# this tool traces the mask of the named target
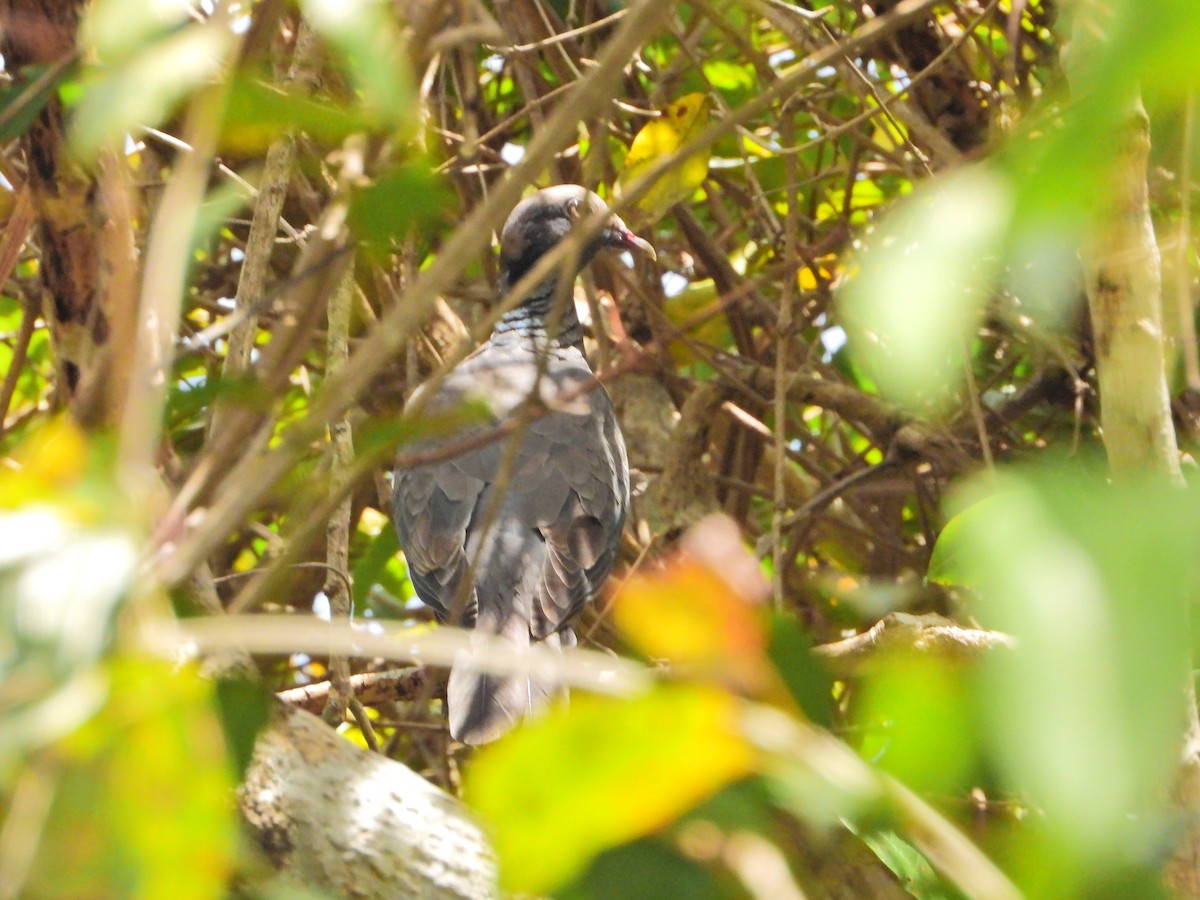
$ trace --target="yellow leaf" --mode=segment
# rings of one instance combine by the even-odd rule
[[[591,858],[602,851],[661,828],[725,785],[758,769],[758,754],[738,733],[739,701],[729,693],[713,687],[668,684],[629,700],[589,697],[573,698],[570,707],[541,718],[481,752],[469,773],[465,797],[487,822],[500,860],[501,885],[507,891],[544,894],[585,869]]]
[[[618,180],[618,192],[632,186],[648,169],[662,158],[672,154],[703,130],[709,120],[708,98],[702,93],[687,94],[673,103],[643,127],[634,138]],[[661,217],[672,206],[690,197],[702,184],[707,176],[711,150],[706,149],[678,162],[665,172],[636,204],[645,222],[651,222]]]
[[[663,312],[671,323],[681,329],[690,338],[718,349],[729,347],[733,340],[725,314],[719,307],[717,292],[712,279],[705,279],[689,284],[685,289],[664,301]],[[669,350],[677,365],[686,365],[697,361],[697,357],[689,348],[686,342],[678,340],[670,342]]]
[[[725,579],[704,564],[684,556],[668,564],[661,573],[633,576],[623,585],[614,602],[614,620],[626,637],[649,657],[669,659],[676,668],[691,674],[712,676],[756,693],[770,683],[770,670],[766,654],[766,641],[760,607],[737,595]]]

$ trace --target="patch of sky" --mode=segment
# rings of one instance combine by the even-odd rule
[[[502,147],[500,153],[501,158],[507,165],[514,166],[522,159],[525,154],[525,149],[523,146],[509,142]]]
[[[825,329],[820,332],[820,339],[825,351],[822,358],[824,362],[829,362],[836,353],[845,346],[847,339],[845,330],[839,326],[832,326]]]
[[[661,281],[664,293],[666,297],[674,297],[683,291],[689,284],[688,279],[676,272],[668,271],[663,274]]]
[[[795,60],[795,51],[790,48],[778,51],[769,55],[768,60],[768,64],[773,67],[778,67],[791,62]]]

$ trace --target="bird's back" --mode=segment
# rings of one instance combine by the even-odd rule
[[[476,398],[490,413],[464,433],[424,440],[411,449],[437,452],[509,420],[525,402],[536,397],[545,410],[503,439],[459,454],[397,471],[395,486],[396,523],[417,594],[445,620],[526,648],[533,641],[574,644],[570,624],[612,568],[628,504],[628,472],[624,445],[609,397],[597,384],[579,348],[536,344],[517,335],[498,335],[450,374],[426,405],[428,411],[447,411]],[[454,666],[449,691],[451,730],[457,738],[478,744],[508,729],[523,714],[539,705],[553,690],[523,678],[499,678],[476,672],[465,658]]]

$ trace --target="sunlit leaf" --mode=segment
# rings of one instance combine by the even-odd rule
[[[233,785],[220,731],[211,706],[211,686],[191,670],[178,671],[168,662],[124,660],[109,667],[112,685],[107,704],[97,717],[58,746],[54,800],[29,885],[33,896],[117,896],[217,898],[224,895],[236,845],[237,827],[231,796]]]
[[[452,197],[444,182],[422,163],[412,163],[393,170],[353,196],[349,214],[349,224],[368,250],[375,254],[387,253],[392,240],[401,236],[414,227],[431,224],[439,219],[451,205]]]
[[[213,24],[202,26],[189,26],[176,31],[129,60],[87,72],[83,80],[84,92],[74,111],[71,134],[75,150],[86,158],[103,146],[117,144],[137,126],[158,126],[193,89],[213,78],[225,63],[227,55],[235,45],[232,33]]]
[[[980,168],[948,175],[902,204],[879,228],[861,258],[859,275],[846,284],[840,299],[850,340],[848,346],[884,393],[917,409],[950,401],[962,377],[966,346],[998,265],[997,245],[1007,230],[1010,199],[1005,183],[996,175]]]
[[[714,675],[753,690],[761,688],[768,676],[762,609],[739,596],[720,575],[699,562],[683,556],[669,564],[662,572],[635,575],[625,582],[614,601],[614,620],[629,640],[650,658],[665,658],[686,673]]]
[[[302,132],[311,140],[326,146],[339,144],[348,135],[370,129],[375,123],[359,111],[297,94],[285,92],[252,78],[242,77],[237,80],[231,90],[222,131],[221,144],[232,151],[246,154],[263,152],[282,134],[293,131]]]
[[[573,697],[569,710],[546,716],[480,753],[470,774],[465,794],[490,828],[501,864],[501,880],[508,890],[545,892],[581,871],[597,852],[659,829],[719,787],[756,769],[756,752],[737,734],[738,701],[719,689],[688,686],[663,686],[630,700]]]
[[[705,63],[703,67],[705,76],[714,87],[723,91],[733,91],[745,89],[754,86],[756,80],[753,65],[749,63],[739,65],[727,60],[712,60]]]
[[[963,498],[966,503],[989,497],[987,515],[962,515],[956,540],[956,578],[977,585],[979,621],[1015,636],[1017,651],[989,656],[984,667],[984,709],[998,756],[1010,785],[1029,793],[1046,814],[1046,825],[1056,840],[1093,866],[1120,864],[1132,817],[1166,794],[1182,716],[1188,639],[1185,610],[1197,579],[1200,512],[1193,493],[1150,484],[1119,486],[1107,484],[1101,471],[1075,464],[1059,464],[976,484]]]

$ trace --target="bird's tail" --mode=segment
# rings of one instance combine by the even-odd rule
[[[447,693],[449,726],[452,737],[467,744],[477,745],[493,741],[516,726],[524,716],[534,714],[553,699],[566,696],[566,689],[554,683],[549,683],[523,675],[505,676],[488,674],[471,665],[471,654],[465,651],[454,664],[450,674]],[[528,624],[519,621],[498,636],[519,647],[528,648],[530,644]],[[576,638],[571,630],[567,629],[540,642],[550,647],[573,646]],[[471,639],[478,644],[482,632],[478,624]]]

